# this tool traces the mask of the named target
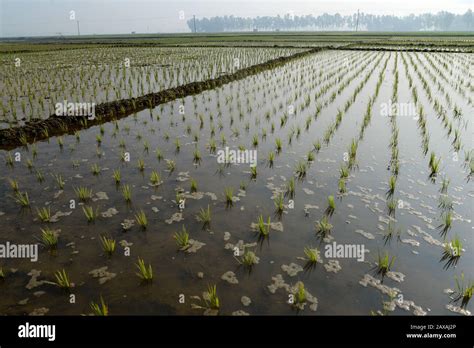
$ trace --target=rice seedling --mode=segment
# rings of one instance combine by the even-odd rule
[[[138,270],[137,275],[144,282],[151,282],[153,278],[153,274],[152,267],[149,263],[148,268],[145,264],[144,260],[139,257],[136,266]]]
[[[328,215],[331,216],[334,212],[336,207],[334,197],[333,195],[329,195],[327,199],[328,201],[328,206],[325,212],[327,216]]]
[[[157,148],[155,152],[156,152],[156,157],[159,162],[163,159],[163,156],[161,150]]]
[[[211,221],[211,212],[210,207],[208,204],[207,209],[201,208],[196,218],[197,218],[197,220],[203,223],[203,228],[210,225]]]
[[[386,201],[388,213],[391,216],[395,215],[395,213],[397,206],[397,202],[396,200],[392,198],[392,199]]]
[[[14,163],[14,160],[12,155],[11,152],[7,152],[6,159],[5,157],[6,163],[6,165],[12,167],[13,167]]]
[[[92,189],[88,189],[90,188],[79,186],[81,187],[75,188],[74,189],[76,195],[79,199],[79,200],[83,201],[83,202],[88,200],[91,199],[92,195]]]
[[[233,188],[231,187],[227,187],[226,189],[225,187],[224,194],[227,206],[232,206],[233,204]]]
[[[176,168],[176,164],[175,161],[171,160],[167,160],[167,169],[170,173],[174,172],[175,168]]]
[[[280,153],[282,149],[282,142],[280,138],[276,138],[275,140],[276,148],[277,152]]]
[[[396,177],[392,175],[389,179],[389,188],[387,192],[387,194],[389,197],[393,195],[395,191],[396,183]]]
[[[339,193],[342,194],[346,193],[347,192],[346,183],[345,185],[345,180],[341,178],[342,179],[339,179],[338,185]]]
[[[444,235],[451,229],[452,225],[452,212],[449,210],[442,215],[442,220],[443,218],[442,224],[437,227],[440,229],[441,229],[441,234]]]
[[[210,153],[215,153],[217,148],[217,145],[215,139],[211,138],[213,139],[210,139],[209,144],[209,149]]]
[[[193,193],[197,192],[198,190],[197,181],[195,179],[191,179],[190,182],[190,192]]]
[[[42,222],[50,222],[51,218],[51,210],[49,206],[47,207],[42,207],[41,209],[37,209],[37,214],[39,218]]]
[[[92,310],[94,315],[97,316],[107,316],[109,315],[109,311],[108,306],[105,302],[102,296],[100,298],[100,303],[98,304],[92,301],[90,304],[91,310]]]
[[[315,158],[314,153],[311,151],[309,151],[307,155],[307,161],[309,162],[313,162]]]
[[[301,161],[297,164],[295,171],[299,179],[303,179],[306,175],[307,171],[307,164]]]
[[[244,248],[244,251],[241,257],[236,261],[240,262],[238,263],[248,268],[250,268],[256,264],[258,263],[258,258],[254,252],[246,248]]]
[[[116,248],[116,242],[114,239],[105,237],[106,236],[101,236],[100,238],[102,246],[103,251],[110,257],[115,252]]]
[[[436,176],[439,172],[440,168],[440,164],[441,160],[440,158],[437,159],[433,151],[430,156],[430,160],[429,164],[431,171],[430,177],[432,177]]]
[[[459,279],[456,275],[455,277],[456,289],[454,293],[454,295],[452,299],[453,302],[457,302],[461,301],[461,308],[466,308],[473,295],[474,291],[474,282],[472,281],[468,281],[466,282],[465,278],[464,273],[461,273],[461,275]]]
[[[304,253],[308,262],[308,263],[313,264],[320,262],[320,254],[318,250],[310,247],[305,247],[304,249]]]
[[[96,163],[91,166],[91,170],[92,174],[96,176],[100,174],[101,170],[100,166]]]
[[[400,228],[395,228],[393,221],[390,220],[387,227],[387,230],[384,236],[383,237],[385,246],[388,243],[390,243],[394,236],[397,236],[397,238],[400,242],[402,232]]]
[[[73,285],[70,280],[69,277],[66,272],[65,269],[63,269],[55,272],[55,280],[56,278],[55,284],[59,287],[65,290],[70,290],[73,286]]]
[[[305,303],[307,301],[306,292],[304,285],[301,281],[300,283],[299,281],[297,289],[294,295],[294,301],[296,305]]]
[[[15,193],[19,191],[19,185],[17,180],[13,179],[9,179],[9,182],[10,186]]]
[[[65,182],[62,177],[61,174],[52,174],[60,190],[63,190],[64,188]]]
[[[150,176],[150,181],[152,184],[152,185],[156,186],[162,183],[160,174],[157,171],[153,170]]]
[[[319,152],[321,148],[321,144],[320,140],[318,140],[313,143],[313,147],[316,152]]]
[[[250,169],[251,177],[252,179],[256,179],[257,175],[257,167],[255,166],[251,166]]]
[[[41,183],[44,181],[44,176],[41,171],[37,170],[36,171],[36,175],[35,173],[38,182]]]
[[[122,194],[126,202],[131,202],[132,190],[130,185],[126,184],[127,185],[122,185],[121,192],[122,190]]]
[[[391,270],[391,266],[392,267],[395,260],[394,256],[390,257],[389,253],[385,252],[383,256],[378,253],[376,269],[377,274],[382,274],[380,275],[385,276],[386,273]]]
[[[450,182],[451,181],[447,178],[443,178],[441,182],[441,184],[440,193],[445,194],[447,194],[448,189]]]
[[[256,147],[258,146],[259,142],[259,140],[258,135],[254,135],[252,141],[253,146]]]
[[[268,162],[270,167],[273,167],[275,157],[275,153],[272,151],[270,151],[268,155]]]
[[[82,209],[86,218],[89,223],[94,222],[98,216],[98,214],[97,210],[95,210],[90,206],[83,206]]]
[[[453,210],[453,202],[451,198],[447,195],[445,194],[441,194],[439,197],[439,201],[438,206],[441,210],[446,211]]]
[[[141,210],[135,214],[135,220],[142,230],[146,230],[148,225],[148,221],[146,215],[143,210]]]
[[[268,220],[266,225],[265,223],[262,215],[260,215],[257,224],[257,231],[259,235],[259,236],[264,238],[268,236],[270,232],[271,222],[270,217],[268,217]]]
[[[174,237],[175,240],[177,245],[180,250],[185,250],[190,246],[189,239],[189,234],[186,229],[184,225],[183,225],[181,231],[175,232]]]
[[[349,168],[346,166],[341,166],[340,171],[340,178],[342,179],[346,179],[349,175]]]
[[[291,177],[286,186],[286,194],[291,198],[293,198],[295,194],[295,182],[294,177]]]
[[[274,203],[276,209],[276,213],[280,215],[283,213],[284,209],[284,198],[282,193],[281,193],[275,198]]]
[[[115,182],[117,185],[120,184],[121,180],[121,173],[120,169],[117,169],[113,171],[113,178]]]
[[[219,299],[217,295],[217,290],[216,285],[211,286],[210,284],[206,293],[205,299],[206,305],[208,308],[218,310],[220,307],[220,303]]]
[[[23,207],[26,207],[30,205],[29,197],[27,192],[23,192],[17,191],[15,194],[14,198],[17,203]]]
[[[241,190],[245,191],[247,186],[245,182],[241,181],[239,185],[240,190]]]
[[[42,234],[41,235],[41,240],[43,245],[50,249],[56,249],[58,242],[58,235],[56,231],[51,231],[48,227],[44,229],[41,229]]]
[[[316,231],[317,233],[322,235],[325,236],[330,232],[333,226],[329,223],[327,215],[324,215],[321,220],[317,221],[316,224]]]

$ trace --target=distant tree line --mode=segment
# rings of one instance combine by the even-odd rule
[[[194,32],[194,24],[197,32],[251,31],[256,30],[267,31],[316,30],[355,30],[357,25],[357,14],[343,16],[339,14],[326,14],[315,16],[311,15],[299,16],[289,14],[282,16],[267,16],[252,18],[229,16],[220,16],[208,18],[196,19],[195,24],[192,19],[187,21],[189,28]],[[474,31],[474,20],[472,10],[469,9],[465,14],[459,15],[443,11],[436,14],[430,14],[410,15],[401,17],[390,15],[376,15],[359,13],[358,29],[363,31]]]

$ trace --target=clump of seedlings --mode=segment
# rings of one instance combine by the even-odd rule
[[[100,238],[101,242],[103,251],[110,257],[115,252],[116,248],[116,242],[114,239],[105,237],[106,236],[103,236]]]
[[[255,252],[250,250],[246,248],[244,248],[244,251],[241,257],[237,259],[238,263],[250,269],[251,268],[256,264],[258,263],[258,258],[255,253]]]
[[[66,272],[65,269],[64,269],[57,271],[55,274],[55,280],[56,278],[55,284],[59,287],[65,290],[69,290],[73,287],[73,283],[71,283],[69,277]]]
[[[220,303],[219,299],[217,295],[217,289],[216,285],[209,285],[208,288],[206,295],[205,301],[207,308],[218,310],[220,307]]]
[[[274,203],[276,211],[277,214],[280,215],[283,213],[284,209],[284,197],[282,193],[281,193],[275,198]]]
[[[252,166],[250,167],[251,179],[256,179],[257,177],[257,168],[256,166]]]
[[[293,198],[295,194],[295,182],[294,177],[291,177],[287,184],[286,189],[286,195],[287,195],[291,198]]]
[[[294,295],[294,305],[300,305],[304,303],[306,303],[307,299],[306,292],[304,285],[302,282],[298,282],[298,287],[296,291],[293,295]]]
[[[98,210],[94,210],[93,207],[89,206],[85,205],[87,206],[83,206],[82,209],[86,218],[89,223],[91,223],[95,221],[98,215]]]
[[[101,170],[100,166],[98,164],[94,164],[91,166],[91,170],[92,174],[96,176],[100,174]]]
[[[393,264],[395,260],[394,256],[390,257],[389,252],[384,252],[386,253],[382,256],[379,252],[377,259],[377,263],[376,270],[377,274],[381,274],[383,278],[386,274],[386,273],[390,271]]]
[[[327,215],[324,215],[321,220],[317,221],[316,224],[316,231],[317,233],[322,235],[325,236],[329,234],[333,226],[329,223]]]
[[[307,171],[307,164],[301,161],[297,164],[295,171],[299,179],[303,179],[306,175]]]
[[[314,248],[310,247],[305,247],[304,249],[304,253],[306,257],[308,264],[313,264],[313,265],[320,261],[320,254],[318,250]]]
[[[391,197],[394,194],[396,185],[397,178],[396,177],[392,175],[389,180],[389,188],[387,192],[387,196]]]
[[[211,221],[211,212],[210,207],[208,204],[207,209],[201,208],[197,216],[197,220],[203,223],[203,228],[210,225]]]
[[[132,191],[130,186],[127,184],[125,185],[123,185],[121,190],[122,192],[122,194],[126,202],[131,202]]]
[[[259,235],[259,236],[264,238],[268,236],[270,232],[271,224],[271,220],[269,216],[266,225],[265,223],[262,215],[260,215],[257,224],[257,231]]]
[[[102,296],[100,298],[100,303],[98,304],[92,301],[90,304],[91,310],[92,310],[94,315],[97,316],[108,316],[109,312],[108,306],[105,302]]]
[[[30,202],[29,197],[27,192],[22,192],[18,191],[17,193],[16,191],[14,198],[17,203],[21,206],[23,207],[27,207],[30,206]]]
[[[273,167],[275,157],[275,153],[272,151],[270,151],[268,155],[268,163],[270,167]]]
[[[473,295],[474,291],[474,281],[468,281],[466,282],[465,278],[464,273],[461,273],[461,277],[459,279],[456,275],[455,277],[456,289],[454,293],[454,295],[452,299],[453,302],[457,302],[461,301],[461,308],[466,308]]]
[[[121,173],[120,169],[118,169],[113,171],[113,178],[117,186],[118,185],[119,185],[121,181]]]
[[[328,206],[326,209],[325,214],[331,216],[334,212],[336,208],[335,200],[333,195],[329,195],[327,199],[328,201]]]
[[[179,249],[181,250],[185,250],[190,247],[189,238],[189,234],[186,229],[184,225],[183,225],[181,231],[175,232],[174,236],[173,236]]]
[[[74,188],[74,190],[79,200],[83,201],[83,202],[88,200],[91,199],[92,195],[92,189],[88,189],[87,187],[81,187],[83,186],[76,188]]]
[[[44,246],[51,250],[57,248],[58,240],[58,236],[56,232],[51,230],[47,227],[45,229],[41,229],[42,234],[41,235],[41,240]]]
[[[52,175],[54,178],[60,190],[63,190],[64,188],[65,182],[60,174],[52,174]]]
[[[50,222],[51,218],[51,210],[49,206],[47,207],[42,207],[41,209],[37,209],[37,213],[39,218],[42,222]]]
[[[229,188],[225,188],[224,193],[226,204],[228,206],[232,206],[233,204],[233,188],[231,187],[227,187]]]
[[[142,230],[146,230],[148,226],[148,221],[146,215],[142,209],[135,214],[135,219],[137,223],[141,228]]]
[[[436,157],[434,152],[432,152],[430,156],[429,166],[431,171],[430,177],[434,177],[438,174],[440,169],[440,165],[441,159]]]
[[[190,182],[190,192],[193,193],[197,192],[198,190],[197,181],[195,179],[191,179]]]
[[[444,235],[451,229],[452,225],[452,212],[449,210],[447,210],[442,216],[443,222],[442,220],[442,224],[437,227],[441,230],[441,234]]]
[[[10,186],[15,193],[19,191],[19,185],[17,180],[13,179],[9,179],[9,182]]]
[[[157,171],[153,170],[150,176],[150,181],[152,184],[152,185],[156,186],[160,184],[161,184],[161,178],[160,174]]]
[[[148,268],[145,264],[144,260],[139,257],[136,266],[138,270],[137,275],[144,282],[151,282],[153,278],[153,274],[152,267],[149,263]]]

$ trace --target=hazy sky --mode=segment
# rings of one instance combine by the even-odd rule
[[[138,33],[189,32],[186,22],[194,14],[198,18],[220,15],[229,15],[251,17],[291,13],[299,15],[330,13],[351,14],[360,11],[373,14],[404,15],[448,11],[454,13],[463,13],[473,6],[474,0],[408,0],[368,1],[346,0],[342,1],[302,0],[243,0],[239,1],[233,0],[176,0],[172,1],[156,0],[0,0],[0,37],[19,36],[70,35],[77,35],[77,20],[79,24],[81,34],[98,34],[129,33],[133,31]],[[71,11],[74,11],[75,19],[70,19]],[[180,18],[180,11],[184,12],[184,20]]]

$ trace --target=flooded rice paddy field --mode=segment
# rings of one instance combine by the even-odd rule
[[[55,105],[64,101],[79,101],[97,104],[115,100],[136,97],[193,82],[206,80],[272,59],[293,54],[303,49],[269,48],[257,50],[250,48],[204,48],[108,47],[25,53],[4,54],[1,59],[2,63],[0,91],[2,96],[0,100],[1,116],[0,128],[7,128],[11,125],[21,125],[28,121],[40,118],[45,118],[55,113]]]
[[[336,314],[361,315],[375,314],[398,315],[471,315],[472,307],[467,291],[474,278],[472,213],[473,205],[472,82],[469,68],[474,62],[471,54],[346,51],[322,51],[214,90],[146,110],[117,121],[0,154],[5,159],[0,174],[0,215],[2,243],[37,243],[44,231],[50,231],[59,238],[56,248],[41,246],[37,263],[22,259],[2,259],[0,266],[5,276],[1,283],[0,313],[9,315],[30,314],[59,314],[76,315],[92,313],[90,302],[104,300],[111,314],[331,315]],[[256,150],[257,162],[254,170],[246,163],[219,163],[219,151],[227,147],[231,150]],[[363,260],[326,254],[328,244],[364,246]],[[137,275],[139,258],[153,269],[153,281],[144,283]],[[68,292],[57,285],[56,272],[64,270],[72,285]],[[105,252],[100,238],[105,236],[116,241],[116,249],[110,257]],[[190,235],[185,247],[178,246],[175,237],[184,230]],[[207,290],[215,284],[220,310]],[[393,102],[400,106],[398,114],[385,111]],[[90,197],[79,197],[80,188],[93,190]],[[29,202],[22,208],[20,203],[27,192]],[[208,224],[202,210],[211,212]],[[75,304],[70,304],[70,294],[75,294]],[[22,161],[14,161],[19,152]]]

